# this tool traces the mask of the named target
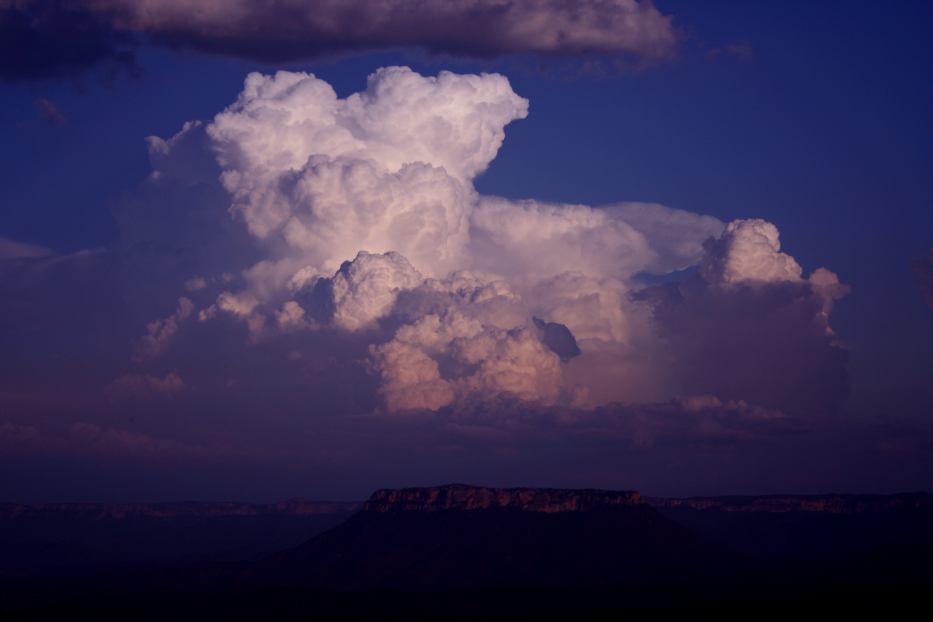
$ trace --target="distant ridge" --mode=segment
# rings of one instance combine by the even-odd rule
[[[548,513],[587,511],[600,507],[628,507],[642,503],[640,493],[633,491],[614,491],[591,489],[514,488],[495,488],[456,484],[439,486],[396,489],[381,489],[374,492],[362,507],[365,512],[415,511],[425,512],[464,510],[515,509],[524,511]]]
[[[66,517],[87,520],[120,520],[134,518],[186,518],[247,517],[273,515],[292,516],[310,516],[323,514],[348,513],[358,510],[362,504],[358,502],[322,502],[299,499],[293,499],[272,503],[216,502],[182,501],[178,502],[132,503],[102,503],[72,502],[24,504],[14,503],[0,503],[0,520],[35,518],[51,516]]]
[[[841,514],[860,514],[933,507],[933,495],[926,493],[901,493],[888,495],[831,494],[819,495],[777,495],[674,498],[646,497],[643,501],[657,508],[666,509],[714,510],[729,512],[779,513],[795,512]]]

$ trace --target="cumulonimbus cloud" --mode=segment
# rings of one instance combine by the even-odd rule
[[[594,53],[621,54],[649,61],[670,57],[678,46],[678,36],[670,17],[663,14],[648,0],[473,0],[452,2],[448,0],[79,0],[64,3],[53,0],[0,0],[0,76],[9,79],[44,77],[80,70],[102,59],[133,64],[126,47],[142,37],[158,44],[275,63],[281,63],[340,53],[399,48],[419,48],[430,52],[483,57],[528,53],[567,55]]]
[[[507,79],[497,74],[423,76],[401,66],[375,71],[364,91],[340,99],[327,83],[307,73],[250,74],[238,99],[207,124],[188,123],[175,138],[148,140],[158,170],[151,183],[158,185],[190,168],[172,163],[193,157],[188,144],[206,144],[205,154],[216,157],[233,218],[250,232],[262,256],[197,311],[186,308],[151,325],[142,345],[158,351],[189,324],[225,316],[243,320],[254,343],[296,331],[343,334],[366,346],[365,365],[378,380],[378,394],[386,411],[454,411],[482,401],[509,399],[527,404],[590,409],[614,403],[664,403],[681,395],[712,395],[723,404],[749,399],[764,408],[825,409],[845,396],[845,358],[827,321],[834,302],[848,291],[834,273],[821,268],[805,278],[802,267],[781,249],[777,227],[757,218],[725,224],[714,218],[649,203],[625,203],[596,207],[481,196],[472,181],[491,164],[505,137],[505,125],[527,116],[528,102],[513,91]],[[689,277],[661,286],[646,284],[645,276],[685,271]],[[789,361],[803,357],[810,363],[788,370]]]

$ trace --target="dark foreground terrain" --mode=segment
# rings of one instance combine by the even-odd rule
[[[376,491],[365,504],[327,504],[295,501],[279,504],[0,505],[0,612],[10,619],[33,619],[52,613],[98,613],[115,617],[196,618],[302,615],[471,618],[508,615],[546,617],[609,614],[627,609],[720,607],[743,611],[823,606],[856,611],[877,608],[889,612],[924,605],[933,588],[933,496],[924,493],[884,496],[791,496],[658,499],[624,491],[528,489],[498,489],[455,485],[439,487]]]

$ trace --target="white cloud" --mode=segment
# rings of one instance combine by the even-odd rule
[[[472,220],[477,251],[475,256],[479,268],[509,274],[540,276],[575,271],[597,276],[623,276],[637,272],[656,258],[645,237],[624,221],[613,218],[611,212],[580,205],[546,204],[531,200],[516,202],[495,198],[484,198],[473,214]]]
[[[383,378],[382,392],[389,410],[420,409],[437,409],[450,404],[457,398],[492,398],[506,393],[524,400],[552,403],[560,397],[560,358],[542,343],[530,317],[516,297],[499,283],[484,283],[480,278],[457,275],[450,279],[430,282],[412,294],[427,298],[427,308],[437,310],[420,315],[397,330],[390,341],[371,347],[375,367]]]
[[[140,360],[156,357],[165,351],[178,332],[180,323],[192,315],[194,308],[192,301],[185,297],[180,297],[175,312],[167,317],[150,322],[147,326],[147,334],[142,337],[137,347],[136,358]]]
[[[317,323],[312,319],[307,318],[305,310],[296,301],[286,301],[275,315],[278,328],[284,331],[308,329],[317,328]]]
[[[333,323],[347,330],[357,330],[368,327],[376,320],[387,315],[392,308],[400,291],[416,287],[423,281],[422,277],[402,255],[392,252],[376,255],[360,251],[354,261],[345,263],[330,282],[334,310]]]
[[[701,266],[702,273],[708,282],[729,285],[746,282],[761,282],[800,281],[802,277],[802,268],[794,258],[780,251],[781,246],[777,227],[771,223],[760,219],[730,221],[722,236],[710,243],[707,254]]]
[[[462,263],[469,238],[468,214],[476,193],[468,182],[488,165],[504,141],[504,124],[527,115],[527,101],[515,95],[504,76],[491,74],[461,76],[444,71],[436,77],[424,77],[406,68],[390,67],[370,75],[366,91],[340,100],[329,85],[309,74],[278,72],[274,77],[251,73],[237,102],[216,117],[208,129],[224,171],[223,182],[234,198],[234,209],[244,220],[253,234],[270,243],[285,242],[291,255],[320,270],[333,271],[359,250],[402,253],[428,274],[440,276]]]
[[[825,351],[831,306],[847,289],[832,272],[819,268],[807,281],[799,264],[781,250],[777,227],[763,220],[738,220],[726,225],[714,218],[650,203],[620,203],[599,207],[480,196],[472,179],[489,165],[503,142],[505,125],[526,115],[528,102],[514,93],[505,77],[490,74],[422,76],[406,68],[392,67],[370,75],[366,90],[341,99],[326,82],[305,73],[249,74],[238,100],[205,126],[188,125],[172,141],[149,140],[165,170],[173,170],[172,153],[183,137],[203,127],[222,170],[222,183],[232,199],[232,211],[251,233],[265,257],[229,281],[228,289],[198,315],[206,321],[223,312],[245,321],[253,342],[291,331],[334,331],[369,346],[371,368],[380,380],[380,392],[387,410],[435,410],[502,397],[536,403],[595,407],[614,402],[659,402],[683,393],[706,393],[696,374],[686,379],[677,361],[718,346],[721,335],[693,335],[689,317],[716,309],[740,315],[748,304],[788,306],[793,317],[764,315],[754,329],[787,334],[784,343],[810,348],[831,365],[838,359]],[[700,268],[689,289],[645,288],[644,274],[662,275],[692,267]],[[580,352],[570,357],[550,350],[540,325],[572,337]],[[151,350],[174,335],[182,307],[175,316],[150,324]],[[791,290],[769,289],[752,299],[742,293],[745,286],[759,287],[792,284]],[[727,383],[728,394],[713,397],[736,401],[743,397]],[[719,321],[698,324],[704,331],[724,329]],[[824,329],[820,335],[810,335],[813,325]],[[770,385],[757,393],[770,399]]]

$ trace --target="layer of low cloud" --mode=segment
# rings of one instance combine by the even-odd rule
[[[53,255],[52,251],[47,248],[41,246],[18,241],[4,237],[0,237],[0,260],[31,259],[47,257]]]
[[[20,425],[7,422],[0,423],[0,448],[12,455],[22,454],[52,458],[71,457],[81,459],[107,457],[147,462],[167,460],[202,461],[226,457],[232,454],[231,450],[227,447],[189,443],[173,438],[153,435],[118,427],[103,426],[85,421],[78,421],[63,429],[56,430],[42,429],[27,425]]]
[[[557,55],[601,54],[622,55],[648,61],[670,57],[677,49],[678,35],[668,17],[646,0],[582,0],[574,3],[561,0],[471,0],[463,3],[444,0],[247,0],[208,1],[192,0],[76,0],[66,3],[53,0],[0,0],[0,77],[11,81],[79,72],[101,61],[133,70],[136,64],[129,49],[142,38],[168,47],[188,49],[274,63],[291,62],[329,55],[400,48],[417,48],[433,53],[486,57],[530,53]]]
[[[119,377],[105,387],[104,391],[107,396],[115,400],[136,398],[169,397],[184,390],[185,386],[183,381],[176,371],[170,371],[163,377],[146,374],[127,374]]]

